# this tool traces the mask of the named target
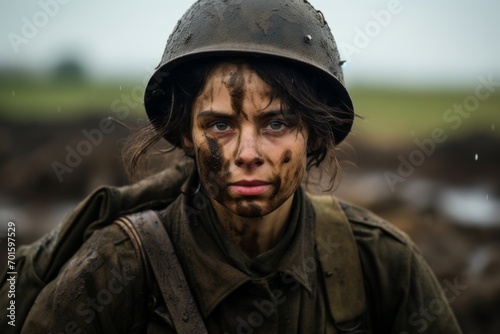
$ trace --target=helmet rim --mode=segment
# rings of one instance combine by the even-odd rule
[[[201,0],[195,3],[183,16],[170,36],[161,61],[155,72],[147,84],[144,96],[144,105],[149,118],[155,125],[163,115],[160,100],[165,104],[166,95],[160,96],[154,93],[168,77],[171,71],[179,65],[189,61],[217,56],[248,56],[281,58],[290,62],[304,65],[317,70],[325,76],[330,84],[332,93],[336,95],[341,102],[340,107],[349,115],[349,119],[341,124],[332,125],[336,143],[338,144],[344,140],[352,128],[354,117],[354,106],[344,83],[340,58],[337,47],[330,30],[322,15],[308,3],[302,0],[275,1],[271,0],[239,0],[240,4],[230,9],[227,1]],[[213,6],[226,6],[228,10],[247,5],[252,10],[270,8],[280,5],[291,20],[298,20],[295,16],[299,14],[305,17],[303,25],[297,25],[285,20],[279,14],[277,18],[270,15],[268,24],[270,28],[266,31],[257,29],[253,26],[255,22],[245,17],[248,22],[244,23],[253,28],[254,32],[228,31],[219,32],[222,36],[211,36],[206,29],[232,24],[229,18],[223,17],[227,22],[221,22],[200,11],[205,10],[210,13],[215,10]],[[289,35],[294,37],[284,41],[280,38],[285,33],[281,30],[287,30]],[[171,139],[166,133],[165,139],[178,147],[178,139]],[[196,15],[203,15],[203,21],[196,20]],[[234,15],[240,15],[238,11]],[[205,6],[203,10],[199,8]]]

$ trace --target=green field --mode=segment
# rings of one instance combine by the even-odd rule
[[[414,137],[429,137],[434,129],[441,128],[449,137],[466,135],[473,132],[492,133],[500,135],[500,114],[500,89],[485,100],[479,101],[479,105],[475,108],[469,107],[470,112],[463,106],[464,113],[461,114],[453,110],[455,105],[464,106],[465,101],[470,102],[475,90],[466,91],[426,90],[401,90],[359,87],[351,89],[351,93],[357,112],[366,120],[357,122],[356,132],[363,133],[385,140],[392,140],[398,138],[404,139]]]
[[[467,97],[474,95],[474,90],[453,91],[445,90],[425,90],[419,89],[411,90],[365,87],[349,87],[357,113],[365,119],[356,121],[355,133],[390,142],[396,139],[408,140],[414,137],[428,137],[434,128],[441,128],[451,136],[467,134],[473,132],[492,132],[498,135],[500,126],[500,89],[485,100],[466,117],[454,114],[454,122],[451,121],[452,114],[448,114],[448,121],[444,118],[448,110],[456,104],[462,105]],[[127,107],[132,114],[143,115],[142,96],[143,86],[141,82],[129,82],[94,83],[88,82],[72,83],[41,81],[3,80],[0,84],[0,111],[3,117],[19,120],[52,121],[66,121],[92,114],[99,116],[113,116],[117,107]],[[123,97],[127,95],[132,103],[127,105]]]
[[[131,95],[132,89],[139,85],[130,82],[122,83],[99,83],[83,82],[79,83],[51,82],[35,82],[9,81],[0,83],[0,108],[2,115],[10,118],[22,120],[37,120],[64,121],[72,118],[84,116],[90,113],[102,115],[103,113],[112,112],[112,105],[115,100],[120,100],[122,95]],[[140,111],[141,105],[136,108],[130,108]]]

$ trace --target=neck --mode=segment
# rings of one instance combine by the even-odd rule
[[[231,241],[236,245],[251,259],[275,247],[281,239],[287,226],[294,194],[281,205],[281,206],[271,213],[265,216],[256,218],[242,217],[232,212],[214,200],[212,202],[220,223]]]

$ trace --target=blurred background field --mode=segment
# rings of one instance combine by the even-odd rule
[[[92,81],[81,79],[77,80],[57,77],[21,78],[12,73],[9,75],[3,74],[0,80],[0,104],[3,118],[19,121],[31,121],[64,122],[88,116],[98,116],[112,111],[114,100],[121,100],[123,94],[128,95],[135,106],[128,106],[135,116],[144,116],[140,96],[134,97],[131,92],[135,86],[138,90],[145,86],[139,81]],[[404,138],[407,134],[418,134],[422,135],[438,126],[445,127],[450,125],[443,120],[443,116],[448,109],[452,109],[454,104],[462,104],[466,97],[474,94],[474,89],[432,88],[419,87],[415,88],[397,88],[389,86],[351,85],[349,90],[359,116],[365,118],[356,123],[356,131],[371,136],[373,140],[391,141],[395,138]],[[480,104],[480,108],[471,112],[471,116],[465,119],[458,132],[450,131],[452,137],[488,130],[494,135],[498,134],[492,126],[495,122],[495,112],[500,104],[500,90]],[[127,105],[123,102],[115,106]]]
[[[353,53],[346,46],[355,46],[360,32],[375,21],[373,13],[388,10],[388,1],[346,2],[310,1],[323,12],[335,35],[343,56],[347,61],[344,74],[359,117],[347,142],[339,146],[338,153],[344,167],[335,195],[371,209],[408,233],[417,244],[442,284],[457,282],[466,287],[451,304],[465,333],[500,333],[500,291],[500,55],[500,45],[496,42],[500,24],[495,15],[500,11],[500,4],[487,0],[477,3],[466,1],[401,1],[402,11],[370,38],[368,45]],[[32,242],[57,225],[74,205],[100,184],[122,185],[127,183],[120,160],[120,147],[130,131],[116,124],[71,171],[56,175],[53,162],[65,164],[69,149],[75,149],[88,138],[83,133],[101,129],[103,120],[113,116],[134,129],[146,123],[141,97],[145,82],[160,58],[166,38],[190,3],[167,5],[160,1],[126,5],[114,0],[103,5],[94,1],[59,4],[57,13],[25,44],[19,44],[17,52],[8,38],[10,31],[22,36],[23,18],[30,20],[43,9],[38,1],[28,1],[22,6],[10,2],[0,16],[0,26],[6,38],[0,44],[0,239],[5,234],[7,221],[14,220],[17,227],[17,245]],[[461,124],[455,128],[445,116],[449,109],[475,95],[480,78],[493,78],[495,90],[465,117],[460,118]],[[429,142],[435,129],[440,129],[447,139],[433,147],[406,176],[391,183],[387,175],[398,175],[402,160],[418,157],[419,146],[415,142]],[[3,245],[0,250],[0,268],[4,268],[6,256]]]

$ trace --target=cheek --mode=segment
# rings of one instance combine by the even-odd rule
[[[225,160],[222,148],[216,139],[203,135],[198,141],[196,156],[197,165],[201,180],[205,188],[215,197],[226,182],[229,176],[229,163]]]
[[[282,180],[284,183],[284,185],[296,186],[301,183],[303,177],[305,172],[305,163],[302,157],[294,159],[293,156],[289,162],[282,165],[281,175],[283,175]]]
[[[282,150],[277,163],[280,169],[292,169],[296,170],[305,168],[307,160],[307,139],[299,134],[295,139],[292,145],[287,146]]]
[[[306,169],[306,145],[302,143],[302,145],[298,145],[298,147],[289,148],[284,150],[279,159],[277,176],[280,180],[281,190],[285,192],[294,192],[301,182]]]

